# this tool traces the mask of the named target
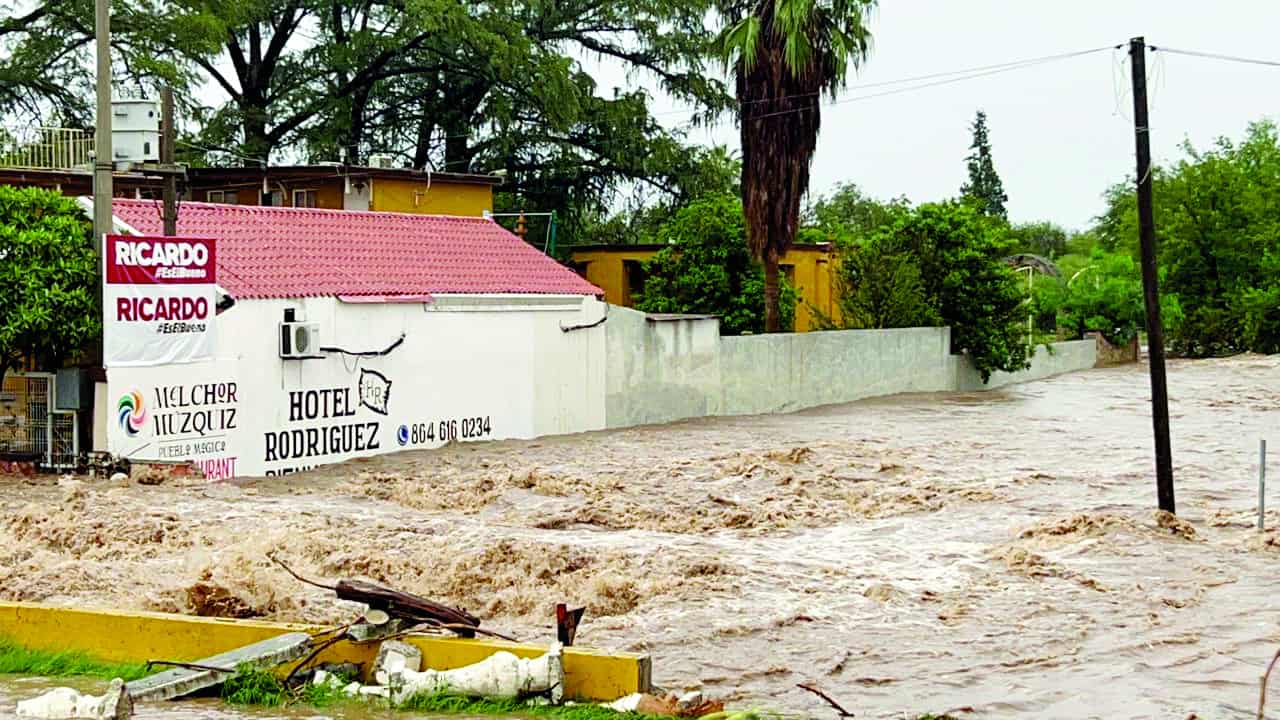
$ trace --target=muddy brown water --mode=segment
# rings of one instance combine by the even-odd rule
[[[533,640],[549,640],[555,601],[587,605],[580,643],[652,654],[656,681],[669,689],[698,688],[742,706],[829,717],[831,713],[795,683],[816,681],[862,718],[957,710],[976,717],[1252,717],[1261,669],[1280,645],[1279,534],[1254,531],[1257,439],[1268,435],[1280,447],[1280,357],[1244,356],[1222,360],[1172,363],[1169,376],[1179,519],[1157,517],[1145,366],[1089,371],[987,393],[899,396],[784,415],[715,419],[530,441],[464,445],[358,461],[286,478],[232,483],[113,487],[92,482],[10,481],[0,501],[0,598],[43,602],[329,622],[351,619],[357,609],[293,581],[264,557],[272,549],[303,573],[323,577],[362,577],[466,607],[494,627]]]

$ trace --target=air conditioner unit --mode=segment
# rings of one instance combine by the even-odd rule
[[[297,359],[322,357],[319,348],[319,324],[306,322],[281,322],[280,327],[280,357]]]
[[[373,154],[369,156],[369,165],[371,168],[384,169],[392,169],[394,161],[392,155],[382,154]]]

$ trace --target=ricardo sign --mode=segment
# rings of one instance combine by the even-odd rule
[[[106,366],[142,366],[191,362],[211,358],[213,349],[213,319],[216,312],[216,262],[214,241],[210,239],[108,235],[106,239],[106,272],[104,296],[104,353]]]

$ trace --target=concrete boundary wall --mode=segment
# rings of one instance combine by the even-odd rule
[[[691,417],[789,412],[807,408],[905,392],[969,391],[995,388],[1094,367],[1097,349],[1093,340],[1055,343],[1052,351],[1039,347],[1029,371],[994,374],[986,386],[966,357],[950,354],[950,328],[913,328],[882,330],[859,330],[734,337],[720,337],[718,319],[703,317],[648,316],[633,310],[614,307],[606,324],[606,425],[611,428],[668,422]]]

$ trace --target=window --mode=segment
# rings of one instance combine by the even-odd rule
[[[211,190],[206,192],[206,200],[211,203],[226,203],[228,192],[223,190]]]
[[[317,191],[313,189],[306,189],[304,190],[294,190],[292,195],[293,199],[293,207],[300,208],[317,208]]]
[[[627,306],[633,306],[643,292],[645,283],[647,279],[647,274],[644,270],[643,261],[633,260],[623,260],[624,273],[623,304]]]

